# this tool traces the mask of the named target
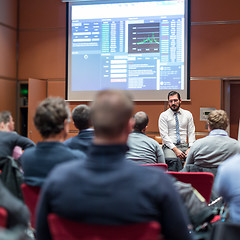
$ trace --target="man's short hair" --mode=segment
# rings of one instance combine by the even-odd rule
[[[132,99],[128,93],[123,91],[113,90],[104,90],[99,92],[98,92],[92,105],[91,112],[91,117],[92,121],[95,131],[95,135],[99,137],[110,138],[117,137],[123,130],[127,125],[130,118],[131,118],[133,109],[133,103]]]
[[[7,111],[4,111],[0,112],[0,123],[3,122],[5,124],[11,121],[10,120],[10,119],[12,115],[11,116],[11,112]]]
[[[141,111],[139,112],[138,112],[134,115],[133,119],[134,117],[135,121],[134,130],[139,131],[141,132],[148,124],[149,120],[148,116],[145,112]]]
[[[169,101],[169,97],[172,96],[177,95],[179,100],[181,99],[181,97],[179,93],[175,91],[170,91],[168,94],[168,99]]]
[[[229,122],[229,120],[227,114],[224,110],[214,110],[210,112],[208,116],[208,120],[209,126],[211,130],[217,129],[221,129],[226,130],[228,126]]]
[[[39,131],[42,136],[42,137],[47,138],[51,136],[54,136],[61,132],[64,128],[64,124],[65,120],[71,121],[70,120],[70,110],[67,103],[62,98],[58,97],[57,98],[49,97],[42,101],[37,108],[36,111],[34,118],[34,123],[36,127]]]
[[[91,126],[90,115],[90,107],[84,104],[82,104],[75,107],[72,112],[72,117],[74,124],[79,131],[89,128]]]

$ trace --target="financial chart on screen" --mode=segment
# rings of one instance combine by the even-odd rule
[[[96,91],[109,88],[127,90],[131,92],[136,100],[165,100],[167,93],[171,90],[177,90],[181,93],[183,98],[187,98],[189,77],[188,60],[188,27],[187,0],[179,0],[171,1],[126,1],[122,2],[104,1],[77,2],[69,3],[68,12],[69,17],[68,22],[68,58],[67,75],[68,83],[67,90],[68,100],[91,100]]]

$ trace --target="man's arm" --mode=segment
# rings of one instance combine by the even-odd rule
[[[229,174],[225,171],[224,170],[224,166],[219,166],[218,171],[216,177],[214,181],[214,187],[213,187],[216,192],[219,196],[223,196],[224,199],[227,203],[229,200],[229,192],[228,194],[229,186],[228,187],[229,180],[228,182]]]
[[[194,164],[194,147],[191,147],[188,152],[187,155],[186,161],[185,165],[190,164]]]
[[[20,146],[23,150],[24,149],[35,146],[35,143],[31,140],[18,134],[15,135],[16,139],[15,144],[16,146]]]
[[[186,158],[186,154],[181,151],[181,150],[176,147],[175,147],[171,150],[173,150],[177,157],[181,159],[185,159]]]
[[[170,137],[168,135],[168,126],[166,116],[162,115],[164,114],[162,113],[159,118],[159,131],[164,144],[171,149],[173,149],[175,146],[172,141]]]
[[[195,140],[195,127],[192,114],[190,113],[189,119],[188,122],[188,138],[189,146],[190,148],[193,144]]]
[[[162,149],[160,145],[157,143],[156,147],[157,146],[156,154],[157,152],[157,163],[166,163],[165,160],[164,154]]]

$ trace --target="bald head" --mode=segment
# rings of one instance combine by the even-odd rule
[[[137,131],[142,132],[146,127],[148,125],[149,119],[146,113],[142,111],[138,112],[134,115],[133,119],[134,118],[135,120],[134,131]]]
[[[99,92],[96,96],[91,109],[91,115],[92,123],[94,127],[96,137],[109,138],[114,138],[121,134],[124,129],[128,124],[130,117],[131,119],[133,108],[133,102],[129,94],[126,92],[114,90],[106,90]]]

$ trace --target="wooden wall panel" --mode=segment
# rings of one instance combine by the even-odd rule
[[[158,120],[160,113],[164,111],[164,102],[136,102],[135,104],[134,113],[139,112],[137,111],[142,111],[146,112],[149,117],[149,124],[147,130],[147,132],[158,134],[159,130],[158,129]]]
[[[47,94],[47,82],[44,80],[36,79],[32,79],[31,77],[28,82],[28,86],[29,91],[28,96],[28,138],[29,138],[36,143],[42,140],[42,138],[39,132],[36,128],[33,120],[34,118],[37,106],[39,105],[41,101],[45,99]]]
[[[239,12],[240,6],[240,1],[238,0],[227,0],[229,1],[223,0],[191,0],[191,18],[192,22],[211,21],[227,21],[240,20],[240,16]]]
[[[239,66],[240,56],[240,23],[238,24],[210,25],[192,26],[191,33],[191,76],[194,77],[229,77],[240,76],[240,70]]]
[[[16,61],[17,51],[17,0],[0,0],[0,111],[7,110],[11,112],[14,119],[16,121],[16,107],[17,85],[16,67],[17,59]]]
[[[66,49],[65,44],[65,29],[56,30],[48,31],[20,31],[19,52],[19,79],[26,79],[29,77],[44,79],[55,78],[65,78],[65,53]]]
[[[16,119],[16,106],[17,86],[16,81],[7,80],[3,79],[0,79],[0,111],[8,110],[9,111],[12,113],[14,119]]]
[[[218,109],[220,109],[221,105],[221,81],[220,79],[218,80],[192,80],[190,83],[190,93],[191,101],[189,102],[183,102],[182,105],[183,108],[189,110],[193,114],[195,126],[197,132],[203,132],[208,130],[204,127],[206,126],[206,122],[204,121],[200,121],[200,107],[212,107]]]
[[[47,84],[47,96],[61,97],[65,99],[65,81],[61,81],[53,80],[55,81],[51,80],[53,81],[48,81]]]
[[[20,0],[20,29],[24,29],[49,28],[65,27],[66,23],[66,12],[65,3],[63,3],[59,0]]]
[[[14,28],[17,28],[17,0],[0,0],[0,23],[1,23],[5,24]]]
[[[6,27],[0,25],[0,76],[5,77],[12,78],[16,79],[16,53],[17,49],[16,46],[17,40],[17,36],[16,31]]]
[[[230,97],[230,104],[231,102],[230,109],[230,118],[231,122],[230,133],[231,137],[238,139],[239,124],[240,116],[239,105],[240,107],[240,100],[239,96],[240,92],[240,84],[233,84],[229,87],[231,88],[230,91],[231,92]]]

